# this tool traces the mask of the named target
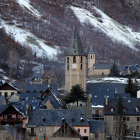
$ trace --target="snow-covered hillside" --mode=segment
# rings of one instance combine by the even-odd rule
[[[100,31],[104,33],[108,36],[115,42],[119,42],[126,45],[131,48],[135,50],[138,50],[135,47],[136,44],[139,43],[140,43],[140,33],[132,31],[132,29],[126,26],[121,25],[121,24],[114,20],[109,17],[96,7],[95,6],[91,7],[101,16],[101,18],[93,16],[95,15],[85,9],[72,6],[71,7],[71,8],[82,25],[83,27],[85,24],[89,24],[94,26],[93,31],[90,32],[93,32],[98,29]]]

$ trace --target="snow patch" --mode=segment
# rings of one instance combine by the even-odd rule
[[[100,10],[94,6],[93,5],[93,9],[102,17],[96,17],[90,12],[85,9],[72,6],[69,8],[71,8],[78,19],[82,25],[83,26],[88,23],[92,25],[102,32],[104,33],[111,38],[114,42],[117,41],[128,46],[129,47],[137,51],[138,49],[135,48],[135,45],[138,43],[140,43],[140,33],[132,31],[132,29],[126,26],[121,25],[121,24],[114,20],[109,17]],[[93,31],[94,33],[94,28]]]

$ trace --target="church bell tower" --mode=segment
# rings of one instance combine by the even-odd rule
[[[76,25],[75,24],[73,31],[70,44],[65,58],[65,63],[66,61],[65,66],[66,66],[65,69],[65,85],[66,93],[67,93],[71,90],[72,86],[76,85],[77,84],[81,85],[81,86],[85,92],[86,90],[86,56],[83,50],[83,48],[81,42]]]

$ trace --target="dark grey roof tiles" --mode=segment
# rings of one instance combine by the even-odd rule
[[[77,110],[61,109],[53,110],[41,109],[39,110],[31,110],[30,115],[29,121],[27,125],[27,127],[34,126],[34,125],[36,126],[40,125],[38,126],[50,126],[59,125],[63,125],[63,123],[67,123],[73,126],[89,126],[89,124],[86,117],[84,111],[82,110],[78,110],[77,108]]]
[[[122,98],[123,102],[123,104],[126,108],[126,112],[123,113],[126,115],[140,115],[140,111],[136,112],[136,107],[140,108],[140,98]],[[117,99],[119,98],[112,98],[108,100],[110,101],[109,102],[108,105],[104,105],[104,114],[107,115],[112,115],[116,114],[116,109]],[[113,107],[114,107],[114,111],[112,112],[110,108]]]
[[[5,98],[5,96],[0,96],[0,104],[1,106]]]
[[[105,133],[105,121],[103,120],[91,120],[89,121],[90,127],[90,133],[101,132],[101,133]]]
[[[11,105],[1,105],[0,108],[0,114],[4,113],[2,112],[4,111]]]
[[[76,25],[75,24],[73,31],[71,39],[70,46],[69,47],[66,55],[69,56],[73,56],[71,55],[76,56],[85,56],[85,54],[83,50],[82,44],[80,39]]]
[[[92,94],[95,89],[115,89],[115,93],[124,93],[125,84],[119,83],[87,83],[87,92],[88,94]]]
[[[94,69],[111,69],[112,64],[95,64],[93,65]]]

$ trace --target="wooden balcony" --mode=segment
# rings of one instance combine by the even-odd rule
[[[92,114],[92,117],[95,118],[104,118],[104,115],[96,114]]]
[[[6,119],[0,120],[0,122],[22,122],[22,119],[20,118],[10,118]]]
[[[36,134],[36,132],[28,132],[28,135],[33,136],[37,135]]]

